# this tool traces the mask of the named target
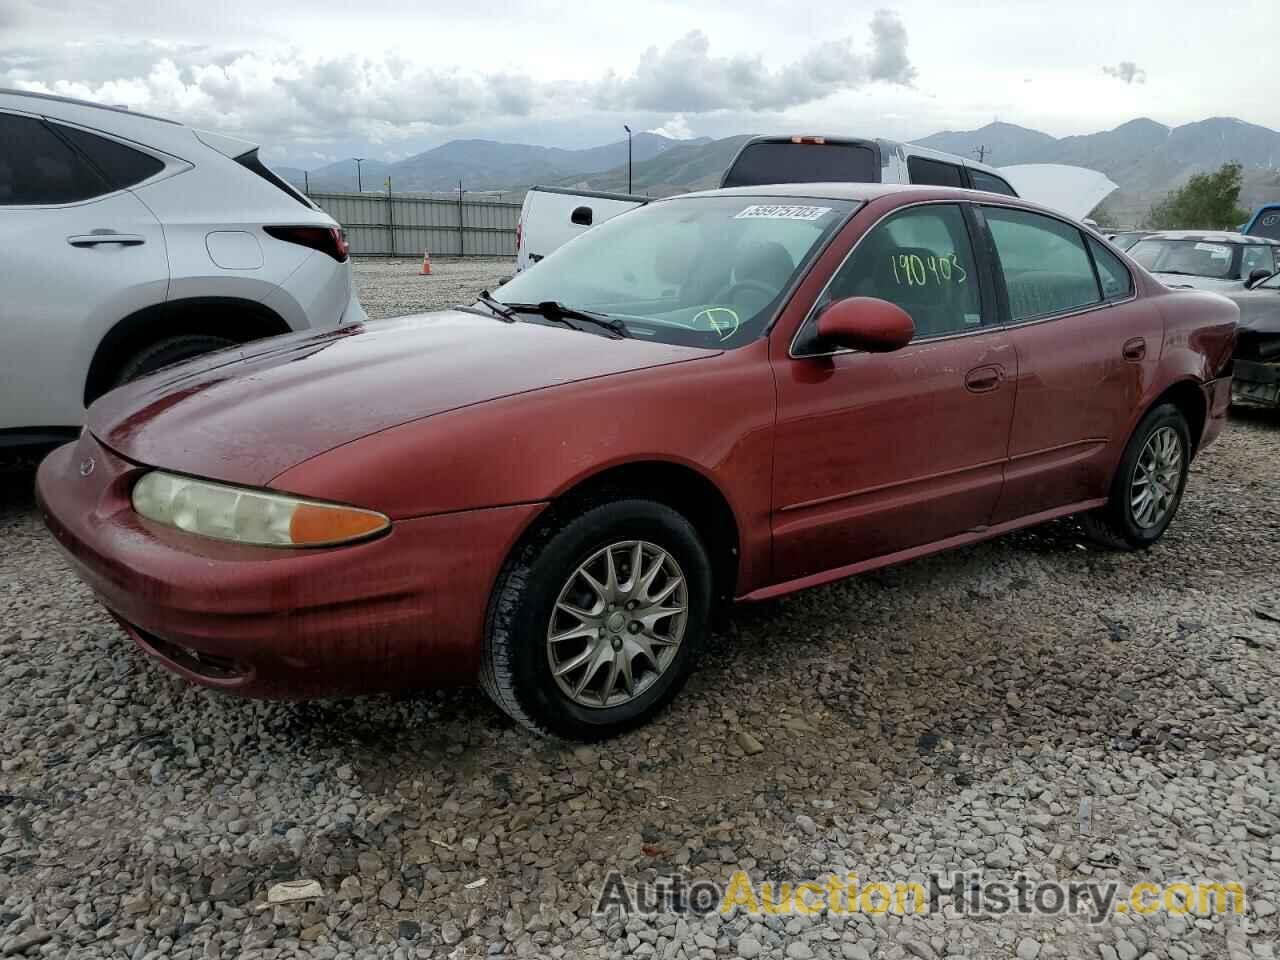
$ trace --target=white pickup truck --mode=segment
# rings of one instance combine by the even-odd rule
[[[907,143],[878,139],[814,136],[758,136],[745,142],[721,178],[721,187],[752,186],[777,183],[848,182],[910,183],[968,188],[1030,199],[1081,220],[1117,186],[1101,173],[1078,167],[1050,164],[1032,164],[997,168],[963,157]],[[517,273],[551,253],[562,244],[599,223],[650,201],[647,197],[535,186],[526,194],[517,231]]]

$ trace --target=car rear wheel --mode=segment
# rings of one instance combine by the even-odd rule
[[[113,385],[118,386],[161,369],[207,353],[234,345],[234,341],[215,336],[194,334],[177,336],[158,341],[130,356],[120,368]]]
[[[1146,548],[1160,539],[1176,514],[1185,485],[1191,454],[1190,432],[1184,414],[1173,404],[1160,404],[1143,418],[1129,441],[1113,482],[1109,503],[1104,507],[1085,515],[1083,519],[1085,530],[1096,542],[1112,548],[1130,550]]]
[[[643,499],[623,499],[593,506],[569,519],[548,519],[507,563],[495,586],[487,621],[481,676],[486,693],[511,717],[534,731],[585,741],[607,738],[644,723],[668,703],[688,679],[707,625],[711,604],[712,566],[696,530],[683,516],[665,505]]]

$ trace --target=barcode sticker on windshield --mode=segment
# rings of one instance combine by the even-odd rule
[[[831,211],[830,207],[803,205],[753,205],[747,207],[735,216],[735,219],[754,218],[785,219],[814,221]]]

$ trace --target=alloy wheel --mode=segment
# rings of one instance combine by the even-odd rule
[[[1153,432],[1147,440],[1135,466],[1130,492],[1130,505],[1134,521],[1140,528],[1151,529],[1164,520],[1173,508],[1179,489],[1183,459],[1182,441],[1176,430],[1169,426],[1163,426]]]
[[[599,709],[620,706],[642,695],[664,674],[677,655],[684,635],[689,613],[688,585],[683,571],[670,553],[649,541],[619,541],[595,552],[572,572],[559,593],[546,634],[547,654],[553,677],[562,692],[577,705]]]

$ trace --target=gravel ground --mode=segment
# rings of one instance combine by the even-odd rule
[[[1272,958],[1280,903],[1280,621],[1280,416],[1237,416],[1219,443],[1196,462],[1181,512],[1163,543],[1139,556],[1087,548],[1070,520],[734,613],[675,706],[645,729],[590,749],[529,737],[473,690],[292,704],[243,701],[188,686],[158,669],[133,648],[55,551],[33,508],[30,462],[7,460],[0,474],[0,955],[67,957],[578,957],[997,958]],[[1241,879],[1251,894],[1246,916],[1116,916],[1094,927],[1079,917],[960,918],[945,896],[928,916],[592,917],[591,906],[609,869],[632,881],[675,874],[724,880],[739,866],[759,881],[853,872],[864,882],[922,877],[933,869],[981,869],[988,878]],[[438,277],[417,278],[415,264],[358,263],[366,304],[381,313],[452,301],[504,272],[503,262],[438,265]],[[286,906],[266,903],[275,882],[314,878],[322,895]]]
[[[421,276],[421,261],[401,258],[358,258],[353,261],[360,299],[368,314],[373,318],[392,317],[472,301],[479,290],[486,289],[492,290],[514,273],[514,261],[508,258],[435,258],[432,262],[432,275]]]

